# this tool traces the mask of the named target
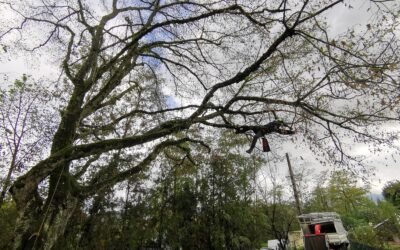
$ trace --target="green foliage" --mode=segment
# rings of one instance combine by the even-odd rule
[[[142,249],[146,248],[177,249],[255,249],[260,247],[262,242],[266,242],[269,223],[267,214],[270,208],[260,202],[254,205],[254,186],[253,182],[254,174],[262,162],[258,159],[251,161],[238,153],[237,144],[229,143],[227,137],[232,136],[228,134],[222,136],[219,142],[219,147],[210,159],[200,148],[193,148],[188,145],[184,148],[172,148],[165,151],[159,175],[151,187],[140,179],[136,179],[126,187],[127,194],[124,199],[113,197],[110,190],[94,197],[90,204],[89,212],[81,213],[77,212],[62,240],[56,245],[60,249],[64,249],[67,245],[72,249]],[[283,219],[285,211],[277,207],[276,213]],[[186,154],[191,152],[190,161]]]
[[[333,208],[339,213],[344,214],[352,211],[356,209],[364,204],[369,202],[366,196],[368,189],[364,187],[357,186],[357,178],[353,175],[346,171],[337,171],[333,172],[328,184],[328,188],[329,198]]]
[[[400,213],[397,208],[393,206],[394,205],[388,202],[382,201],[377,204],[375,215],[376,215],[374,223],[377,225],[380,223],[376,230],[379,237],[384,240],[392,240],[399,237],[400,231],[400,222],[399,224]]]
[[[332,173],[327,183],[321,183],[312,191],[311,198],[306,205],[306,210],[310,212],[316,212],[335,211],[343,215],[349,213],[361,207],[369,205],[370,201],[366,196],[367,194],[367,188],[357,186],[357,179],[348,172],[343,170],[341,171],[337,171]]]
[[[382,193],[384,197],[387,201],[391,203],[399,209],[400,209],[400,181],[396,180],[397,181],[393,181],[389,182],[385,185],[383,190]]]
[[[190,162],[186,161],[179,165],[173,164],[178,158],[177,152],[168,152],[169,163],[164,166],[164,177],[159,180],[160,185],[153,193],[153,210],[158,212],[157,218],[162,218],[157,221],[158,243],[159,247],[167,247],[189,249],[245,249],[258,247],[263,239],[263,232],[266,226],[265,219],[262,214],[262,210],[254,206],[251,198],[254,191],[252,187],[252,179],[258,166],[239,154],[236,147],[241,142],[233,142],[229,140],[232,134],[225,134],[219,141],[219,146],[210,159],[205,158],[200,150],[192,157],[199,165],[194,165]]]
[[[13,236],[14,228],[16,221],[17,215],[17,211],[15,205],[15,203],[11,201],[5,201],[1,207],[0,210],[0,249],[7,249],[10,247],[9,245]]]
[[[296,207],[292,204],[285,202],[279,201],[264,205],[264,210],[267,220],[267,226],[266,231],[268,239],[275,239],[279,240],[283,245],[288,239],[288,232],[295,230],[299,230],[299,225],[297,222],[297,214]]]
[[[349,232],[349,237],[353,240],[364,244],[370,247],[373,247],[379,249],[384,249],[385,245],[381,240],[376,232],[371,226],[366,225],[364,226],[359,226],[350,231]]]

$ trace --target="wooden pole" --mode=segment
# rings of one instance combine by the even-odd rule
[[[288,165],[290,178],[291,180],[293,190],[294,194],[294,196],[296,204],[298,215],[301,215],[302,213],[299,197],[295,182],[294,176],[291,165],[288,153],[286,153],[286,157]]]

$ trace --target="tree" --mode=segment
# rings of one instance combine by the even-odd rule
[[[5,179],[1,180],[0,208],[3,203],[9,188],[13,182],[13,175],[18,175],[25,172],[29,169],[29,165],[42,158],[44,152],[48,149],[47,145],[50,141],[55,128],[54,127],[55,121],[51,121],[54,117],[55,109],[49,105],[51,98],[50,93],[45,89],[41,89],[38,83],[34,82],[28,76],[23,75],[21,79],[17,79],[12,86],[7,89],[0,88],[0,154],[4,157],[0,166],[0,171],[4,173]]]
[[[112,195],[111,190],[106,194],[98,194],[91,202],[89,211],[81,223],[79,214],[74,215],[62,240],[57,243],[56,248],[108,249],[112,248],[119,249],[163,248],[203,249],[207,248],[214,249],[239,249],[258,248],[265,239],[266,218],[263,214],[263,208],[254,202],[252,198],[255,191],[252,185],[254,173],[260,165],[260,159],[256,157],[250,162],[246,156],[240,155],[241,147],[237,145],[248,142],[242,138],[231,140],[232,133],[222,133],[212,159],[206,159],[207,151],[199,147],[190,157],[184,153],[189,149],[183,144],[181,150],[170,148],[163,152],[162,168],[149,170],[154,180],[154,185],[144,184],[147,178],[131,180],[126,190],[126,195],[123,200]],[[79,245],[75,243],[78,234],[80,239]]]
[[[373,247],[379,245],[381,249],[389,241],[398,240],[399,229],[398,212],[394,206],[390,203],[385,201],[379,201],[377,204],[370,200],[368,201],[357,209],[347,214],[343,218],[343,220],[352,240],[364,244],[365,244]]]
[[[310,212],[324,212],[335,211],[343,216],[364,207],[368,207],[372,202],[367,198],[368,188],[366,187],[360,187],[357,183],[358,177],[348,171],[342,170],[333,172],[329,175],[329,179],[324,184],[324,181],[318,183],[318,184],[314,189],[308,202],[306,208]]]
[[[277,239],[279,243],[279,247],[283,249],[287,248],[289,243],[289,232],[296,229],[298,230],[297,213],[296,206],[292,203],[284,200],[282,196],[283,196],[283,187],[280,185],[274,185],[270,193],[272,200],[269,202],[265,199],[261,205],[267,221],[267,225],[266,232],[270,239]]]
[[[207,152],[198,148],[191,156],[181,157],[179,151],[168,150],[167,159],[162,163],[168,165],[162,168],[162,173],[153,192],[150,204],[153,204],[156,215],[154,219],[158,233],[157,238],[158,248],[209,249],[237,249],[258,248],[263,240],[266,220],[261,208],[254,204],[253,198],[255,190],[252,184],[254,177],[254,173],[260,166],[261,160],[257,157],[252,161],[240,154],[240,145],[247,142],[240,138],[232,139],[233,133],[226,132],[220,134],[211,158],[206,159]]]
[[[21,48],[35,52],[51,52],[60,65],[62,78],[66,84],[64,107],[47,158],[39,162],[13,183],[11,190],[19,215],[13,248],[41,246],[49,250],[64,231],[68,221],[79,204],[101,190],[108,188],[140,172],[153,163],[164,149],[185,143],[204,144],[201,138],[194,138],[187,132],[199,125],[220,128],[237,129],[248,123],[263,123],[275,116],[292,121],[299,134],[324,155],[343,165],[358,160],[349,154],[346,140],[350,136],[359,142],[387,145],[394,139],[393,135],[373,130],[388,119],[398,121],[398,84],[393,77],[394,71],[398,70],[398,48],[393,29],[396,18],[392,13],[377,14],[377,21],[361,32],[351,31],[344,35],[331,37],[323,22],[325,12],[342,4],[343,0],[306,1],[301,2],[282,0],[257,2],[220,0],[194,1],[150,1],[138,0],[132,1],[112,0],[94,4],[90,0],[29,2],[1,1],[1,6],[16,14],[16,19],[6,23],[0,34],[1,44],[10,46],[9,51]],[[44,180],[49,180],[49,189],[44,201],[33,194]],[[7,42],[16,39],[16,48]],[[118,164],[122,162],[130,162],[123,168]]]
[[[383,189],[382,194],[386,200],[394,205],[395,207],[400,208],[400,181],[392,181],[387,183],[386,183]]]

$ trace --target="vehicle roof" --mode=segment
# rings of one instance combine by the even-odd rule
[[[302,222],[320,221],[339,220],[340,220],[340,216],[335,212],[318,212],[320,213],[315,213],[303,214],[299,216],[298,217],[299,221]]]

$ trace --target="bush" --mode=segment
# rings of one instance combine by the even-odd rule
[[[349,236],[352,241],[356,242],[361,243],[370,247],[378,249],[386,249],[385,242],[381,240],[374,229],[370,226],[364,226],[366,225],[362,226],[359,226],[354,228],[350,231],[349,232]]]
[[[10,247],[9,245],[12,239],[14,229],[16,221],[17,216],[17,212],[16,207],[14,202],[10,201],[5,201],[0,209],[0,249],[9,249]]]

